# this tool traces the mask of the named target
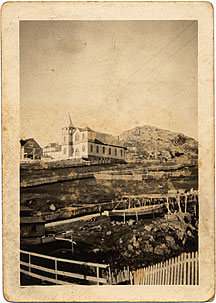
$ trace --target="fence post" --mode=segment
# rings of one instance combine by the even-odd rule
[[[191,269],[191,255],[189,252],[188,257],[188,285],[191,285],[190,277]]]
[[[195,285],[198,285],[199,281],[198,283],[199,280],[198,279],[198,263],[199,265],[198,260],[198,255],[196,250],[195,257]]]
[[[99,267],[96,267],[97,274],[97,278],[99,278]],[[99,285],[99,282],[97,282],[97,285]]]
[[[130,285],[133,285],[133,275],[131,271],[130,270],[129,276],[130,274]]]
[[[112,282],[111,269],[109,265],[108,272],[108,284],[110,284],[111,286]]]
[[[183,256],[184,260],[183,265],[184,263],[184,272],[183,281],[183,285],[186,285],[186,276],[187,266],[187,262],[186,253],[184,253]]]
[[[194,252],[192,252],[191,262],[192,266],[191,271],[191,285],[194,285],[194,260],[195,260],[194,256]]]
[[[29,272],[31,272],[31,255],[29,253]]]
[[[57,271],[57,260],[54,260],[55,264],[55,279],[58,280]]]

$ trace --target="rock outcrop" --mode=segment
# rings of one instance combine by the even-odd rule
[[[198,155],[198,143],[195,139],[188,137],[183,134],[179,133],[175,133],[167,130],[163,130],[152,126],[139,126],[130,130],[123,132],[119,137],[120,142],[126,146],[128,150],[128,159],[135,160],[133,159],[140,160],[167,160],[179,158],[179,157],[189,159],[197,159]]]

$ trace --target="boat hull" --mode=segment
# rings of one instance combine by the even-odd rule
[[[141,207],[129,209],[121,210],[117,210],[109,211],[108,213],[110,217],[120,217],[133,218],[137,218],[143,216],[158,214],[163,213],[164,211],[164,205],[157,205],[159,206],[151,207]]]

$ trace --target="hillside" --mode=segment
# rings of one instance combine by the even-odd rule
[[[139,126],[132,129],[124,132],[120,134],[119,139],[122,144],[127,147],[127,156],[128,160],[142,160],[146,159],[151,160],[160,160],[165,161],[167,160],[180,158],[185,159],[197,159],[198,155],[198,143],[195,139],[188,137],[183,134],[179,133],[175,133],[167,130],[160,129],[156,127],[150,126]]]

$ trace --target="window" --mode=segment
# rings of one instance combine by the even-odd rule
[[[79,134],[76,134],[75,137],[75,141],[79,141]]]
[[[93,152],[93,145],[90,145],[90,152]]]
[[[82,134],[82,139],[86,138],[85,137],[85,134],[83,132]]]
[[[115,149],[115,156],[117,156],[117,149]]]
[[[123,150],[121,150],[121,158],[123,155]]]
[[[79,151],[78,147],[75,151],[75,155],[78,156],[79,155]]]
[[[85,145],[82,146],[82,150],[84,153],[85,149]]]
[[[96,146],[96,153],[99,153],[99,146]]]
[[[105,152],[105,147],[103,147],[103,155]]]
[[[66,136],[64,136],[64,143],[66,143]]]
[[[66,154],[66,150],[67,151],[65,147],[63,151],[64,153],[65,154]]]
[[[109,148],[109,155],[111,155],[111,148]]]

